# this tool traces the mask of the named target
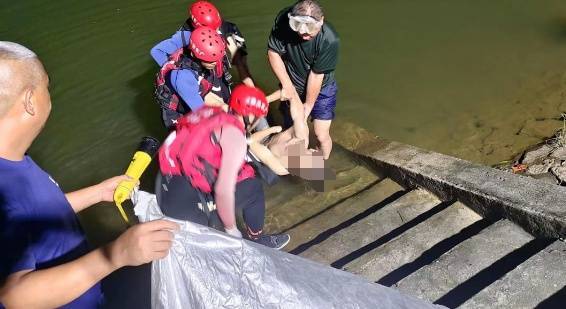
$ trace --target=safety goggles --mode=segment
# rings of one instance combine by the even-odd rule
[[[313,34],[319,30],[322,25],[323,21],[318,21],[311,16],[295,16],[290,13],[288,15],[290,28],[294,31],[303,34],[307,33],[309,34]]]

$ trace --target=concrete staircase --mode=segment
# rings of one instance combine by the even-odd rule
[[[294,241],[289,251],[309,259],[357,274],[382,285],[394,287],[410,295],[452,308],[531,308],[553,301],[553,296],[565,302],[564,293],[566,282],[566,244],[560,241],[543,238],[537,239],[516,225],[505,219],[494,221],[482,218],[460,202],[443,202],[423,189],[405,190],[386,178],[358,195],[346,200],[289,230]],[[383,191],[387,191],[389,195],[384,197]]]
[[[286,249],[291,253],[362,276],[373,282],[398,289],[404,293],[438,304],[453,308],[566,308],[566,244],[557,238],[566,236],[566,190],[463,161],[398,143],[383,140],[350,125],[338,124],[335,128],[335,139],[340,145],[336,153],[341,166],[348,162],[344,175],[338,173],[338,181],[346,190],[333,189],[322,194],[300,195],[290,199],[276,198],[268,202],[268,227],[276,231],[286,231],[292,235],[292,241]],[[266,193],[269,197],[275,195],[272,189]],[[293,184],[304,190],[305,184]]]

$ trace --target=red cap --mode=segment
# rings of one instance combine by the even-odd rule
[[[196,28],[202,26],[207,26],[217,30],[221,27],[222,21],[218,10],[214,5],[207,1],[197,1],[189,7],[189,14],[191,18],[193,26]]]
[[[192,33],[190,38],[189,47],[194,56],[195,57],[200,60],[208,62],[218,62],[224,57],[226,50],[225,42],[221,36],[212,28],[203,26],[195,29]]]
[[[242,84],[235,87],[233,91],[229,102],[229,106],[238,114],[244,116],[253,115],[257,117],[263,117],[267,115],[268,111],[269,104],[265,95],[260,89],[255,87],[250,87]]]

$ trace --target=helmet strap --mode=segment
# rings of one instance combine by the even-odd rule
[[[242,116],[243,118],[244,123],[246,130],[248,129],[250,125],[249,116]]]
[[[224,73],[224,69],[223,62],[224,56],[223,58],[217,61],[215,69],[216,77],[221,78]]]
[[[252,128],[258,123],[260,118],[256,117],[253,122],[250,122],[249,116],[243,116],[243,120],[245,125],[246,134],[248,138],[251,133]]]

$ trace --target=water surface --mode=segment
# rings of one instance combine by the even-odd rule
[[[362,0],[358,1],[323,1],[327,20],[333,23],[342,38],[340,62],[337,72],[340,93],[337,113],[339,118],[352,121],[381,136],[483,163],[491,164],[507,159],[524,147],[551,133],[561,123],[551,119],[563,112],[566,59],[566,2],[555,0],[408,1]],[[34,158],[57,179],[66,190],[72,190],[124,171],[141,136],[150,135],[162,138],[164,134],[152,96],[152,81],[157,68],[148,54],[151,46],[172,33],[186,18],[186,1],[107,0],[87,1],[60,0],[56,1],[23,0],[5,1],[0,5],[0,39],[20,42],[37,52],[45,64],[52,80],[53,112],[45,130],[30,151]],[[266,61],[266,41],[274,18],[279,9],[292,2],[279,0],[263,1],[224,0],[216,2],[227,19],[237,23],[248,40],[251,67],[257,82],[267,90],[273,90],[276,84]],[[104,216],[98,214],[91,228],[117,220],[109,213]],[[145,179],[144,186],[151,187],[151,179]]]

